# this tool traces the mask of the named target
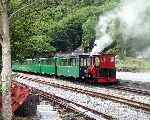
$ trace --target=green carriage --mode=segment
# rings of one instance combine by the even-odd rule
[[[26,59],[22,64],[18,63],[17,64],[13,64],[13,70],[25,72],[40,74],[43,74],[61,76],[68,77],[79,78],[84,75],[82,73],[86,72],[85,71],[83,68],[87,68],[87,66],[88,65],[84,64],[86,60],[87,59],[82,56],[70,56],[66,57],[67,56],[63,57],[53,57],[47,58],[31,59]]]
[[[22,69],[22,65],[23,64],[19,63],[18,59],[17,61],[14,61],[12,65],[12,70],[15,71],[21,71]]]
[[[56,60],[57,72],[57,76],[61,76],[70,77],[79,78],[79,58],[77,57],[58,57]]]
[[[18,60],[14,62],[13,62],[12,66],[12,70],[15,71],[21,71],[26,72],[30,72],[30,68],[28,67],[31,65],[28,65],[32,62],[31,59],[29,60],[30,59],[26,60],[23,62],[19,62]]]
[[[29,72],[36,73],[40,73],[39,69],[40,71],[40,65],[38,61],[39,60],[33,59],[27,59],[23,62],[17,62],[19,61],[14,62],[12,66],[12,70],[17,71]]]
[[[42,58],[38,59],[40,60],[40,73],[43,74],[52,75],[56,75],[56,64],[55,59],[57,58],[52,57],[50,58]]]

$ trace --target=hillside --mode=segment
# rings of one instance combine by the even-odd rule
[[[47,53],[53,51],[58,51],[69,52],[74,50],[79,47],[81,47],[87,51],[91,51],[95,37],[95,27],[97,23],[99,16],[105,12],[110,10],[117,5],[119,0],[60,0],[51,0],[29,1],[25,1],[23,2],[19,0],[12,1],[12,6],[9,13],[22,9],[11,18],[11,28],[12,50],[12,55],[14,59],[24,58],[31,57],[31,56],[35,57],[42,53]],[[24,10],[21,8],[25,6]]]

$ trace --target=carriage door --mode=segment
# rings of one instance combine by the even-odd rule
[[[81,55],[79,58],[79,64],[80,68],[79,73],[80,73],[80,77],[83,79],[87,77],[88,77],[88,71],[87,71],[89,63],[90,63],[89,60],[89,56],[85,55]]]

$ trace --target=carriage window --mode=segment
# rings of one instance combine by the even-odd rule
[[[87,59],[84,59],[84,66],[87,66]]]
[[[87,66],[90,66],[91,64],[91,58],[87,58]]]
[[[81,66],[87,66],[87,59],[85,58],[81,58],[80,65]]]
[[[70,66],[72,66],[73,62],[72,64],[73,60],[74,59],[70,58],[69,63]]]
[[[47,60],[44,60],[44,64],[47,64]]]
[[[61,60],[59,59],[57,59],[57,65],[61,66]]]
[[[32,60],[27,60],[27,64],[31,64],[32,62]]]
[[[68,66],[69,66],[69,59],[66,59],[65,65]]]
[[[63,60],[61,58],[59,61],[59,65],[62,66],[63,64]]]
[[[52,59],[48,59],[48,64],[51,65],[52,63]]]
[[[55,59],[48,59],[47,63],[50,65],[54,65],[55,63]]]
[[[42,64],[46,64],[46,61],[44,60],[41,61]]]
[[[98,66],[100,65],[100,62],[99,57],[95,57],[95,65]]]
[[[70,58],[70,62],[69,60],[70,64],[68,65],[72,66],[75,66],[76,64],[76,59],[74,58]]]
[[[67,66],[68,64],[68,59],[62,59],[62,63],[61,61],[62,65],[61,63],[62,66]]]
[[[75,66],[76,64],[76,59],[72,59],[72,65]]]
[[[60,61],[60,66],[64,66],[65,65],[65,61],[66,60],[62,59]]]
[[[80,66],[84,66],[84,65],[83,62],[84,64],[84,59],[82,57],[80,60]]]
[[[79,58],[77,58],[76,61],[76,65],[79,66]]]

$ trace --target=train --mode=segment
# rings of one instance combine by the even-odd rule
[[[117,83],[116,75],[115,56],[112,54],[104,54],[94,55],[90,56],[89,54],[80,54],[82,55],[78,55],[72,56],[74,55],[62,56],[55,56],[47,58],[30,59],[26,59],[24,62],[20,63],[19,61],[15,61],[12,66],[12,70],[14,71],[31,73],[38,74],[53,76],[69,78],[73,78],[75,80],[81,80],[87,82],[99,84],[110,84]]]
[[[91,56],[87,54],[81,54],[83,55],[79,55],[73,56],[74,55],[66,56],[56,56],[47,58],[31,59],[27,59],[23,62],[15,61],[12,65],[12,70],[14,71],[31,73],[38,74],[61,77],[66,78],[72,79],[77,81],[80,80],[87,82],[99,84],[106,84],[117,83],[116,74],[115,60],[115,56],[112,54],[105,54],[95,55]],[[13,82],[11,87],[12,95],[12,111],[16,114],[21,114],[21,116],[31,115],[35,114],[36,110],[36,105],[39,104],[39,97],[37,96],[32,95],[31,92],[30,88],[19,83],[15,82]],[[2,91],[0,91],[0,113],[2,110]],[[0,86],[1,89],[3,87],[1,86]]]

